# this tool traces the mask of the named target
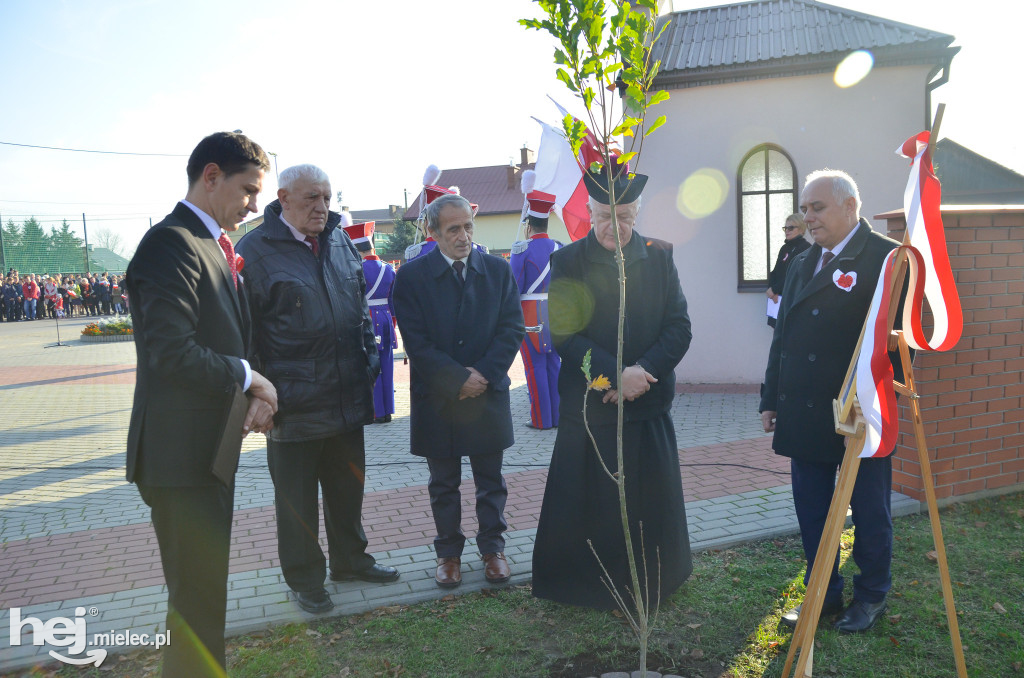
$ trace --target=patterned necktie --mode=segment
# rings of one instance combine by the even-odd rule
[[[821,260],[821,267],[819,271],[824,269],[835,256],[832,252],[827,251],[823,253]]]
[[[238,286],[238,275],[237,260],[232,243],[226,234],[222,233],[218,240],[220,246],[224,252],[230,269],[236,290]]]
[[[463,273],[465,266],[465,262],[458,260],[454,261],[452,265],[456,273],[457,278],[461,284],[464,282],[464,278]]]
[[[305,242],[309,243],[311,247],[313,253],[315,257],[319,257],[319,243],[317,238],[308,234],[305,238]]]

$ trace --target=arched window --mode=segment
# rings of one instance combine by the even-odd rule
[[[797,210],[797,185],[796,170],[791,158],[781,147],[771,144],[763,144],[749,151],[740,163],[737,180],[739,203],[739,238],[738,291],[763,291],[767,285],[768,276],[784,238],[783,228],[786,217]]]

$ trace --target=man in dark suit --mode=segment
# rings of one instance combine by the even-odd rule
[[[782,293],[782,299],[767,366],[760,408],[765,432],[774,431],[773,447],[777,454],[791,458],[792,491],[807,563],[805,585],[812,569],[833,494],[837,469],[845,453],[845,438],[835,432],[832,401],[838,395],[858,340],[885,257],[898,243],[872,231],[869,223],[859,217],[861,202],[855,182],[844,172],[824,170],[808,175],[799,205],[815,245],[797,256],[791,264]],[[854,579],[853,599],[835,626],[841,632],[854,633],[870,629],[885,610],[887,593],[891,585],[890,563],[892,550],[891,495],[891,458],[862,458],[851,501],[855,535],[853,557],[861,572]],[[837,554],[823,604],[822,615],[835,615],[843,610],[843,580],[839,575]],[[800,612],[799,606],[782,616],[782,624],[795,628]],[[901,374],[898,357],[893,355],[897,374]]]
[[[476,487],[477,545],[485,563],[485,578],[493,584],[508,581],[510,573],[504,554],[504,508],[508,492],[501,471],[503,451],[514,443],[510,406],[508,372],[525,334],[518,292],[510,267],[503,259],[473,249],[473,217],[470,203],[459,195],[449,194],[435,199],[426,209],[427,228],[438,244],[434,250],[400,267],[393,289],[394,306],[410,365],[411,409],[411,453],[426,457],[430,471],[428,488],[437,534],[434,542],[438,563],[436,582],[445,589],[461,584],[460,566],[465,537],[461,529],[461,456],[469,456]]]
[[[188,194],[167,217],[146,233],[127,269],[126,286],[130,297],[137,355],[137,380],[127,444],[127,480],[136,484],[151,513],[168,590],[167,629],[173,633],[164,657],[163,676],[224,676],[225,659],[224,632],[228,562],[233,506],[233,484],[225,486],[211,470],[222,436],[237,436],[237,446],[247,431],[268,432],[278,405],[275,387],[247,363],[250,331],[248,312],[238,281],[238,265],[226,233],[257,209],[256,198],[270,163],[260,146],[238,133],[216,133],[202,140],[188,159]],[[227,414],[239,386],[249,394],[251,404],[242,431],[225,431]]]

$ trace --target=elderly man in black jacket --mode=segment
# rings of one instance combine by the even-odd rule
[[[280,172],[278,198],[265,209],[263,225],[240,240],[237,250],[245,259],[242,277],[248,290],[255,335],[255,362],[279,391],[279,409],[268,443],[268,463],[274,484],[280,560],[283,574],[300,607],[311,614],[332,610],[334,604],[324,586],[326,560],[319,543],[318,482],[322,491],[331,580],[394,581],[399,575],[395,568],[378,565],[366,551],[367,541],[361,522],[365,464],[363,427],[374,419],[372,388],[379,370],[379,359],[366,300],[361,257],[340,224],[340,214],[328,211],[332,193],[327,175],[313,165],[299,165]]]
[[[615,608],[615,602],[602,582],[606,572],[625,600],[632,590],[616,485],[602,470],[583,419],[584,396],[589,386],[580,368],[589,350],[592,377],[607,376],[612,389],[587,397],[587,420],[603,461],[613,472],[616,468],[617,400],[624,397],[623,439],[627,502],[637,563],[647,563],[652,599],[665,600],[690,575],[692,568],[677,445],[670,410],[675,393],[675,368],[691,345],[691,325],[670,244],[632,231],[647,176],[621,177],[616,181],[618,202],[615,212],[627,277],[622,382],[617,384],[616,366],[619,288],[607,175],[586,175],[593,228],[587,236],[553,253],[549,305],[553,343],[563,362],[558,381],[560,421],[549,470],[533,554],[533,595],[563,603],[605,609]],[[592,543],[604,569],[590,552]]]
[[[792,260],[787,276],[769,356],[759,410],[766,433],[774,431],[773,448],[777,454],[791,458],[792,493],[807,563],[806,584],[814,562],[834,490],[837,469],[844,456],[845,438],[835,432],[832,402],[841,389],[886,256],[898,243],[877,233],[859,216],[861,201],[855,181],[844,172],[823,169],[808,176],[799,202],[808,230],[816,243]],[[862,458],[851,499],[855,536],[852,557],[861,571],[853,580],[853,600],[836,624],[836,629],[850,634],[870,629],[886,609],[886,597],[891,585],[892,526],[890,505],[892,474],[890,457]],[[837,553],[822,608],[823,617],[843,611],[843,579],[839,574]],[[800,613],[799,605],[782,616],[782,624],[795,628]],[[898,354],[891,354],[896,374],[902,374]]]
[[[439,244],[432,251],[400,267],[393,288],[394,308],[410,363],[411,411],[411,453],[427,458],[430,474],[428,488],[437,534],[434,542],[438,563],[435,579],[445,589],[461,584],[461,557],[466,539],[461,529],[461,457],[469,456],[476,488],[477,546],[485,563],[485,578],[492,583],[507,582],[511,575],[504,553],[506,486],[501,473],[503,451],[513,444],[508,372],[525,334],[518,290],[509,265],[503,259],[473,249],[473,217],[470,202],[452,193],[436,199],[426,209],[427,228]]]

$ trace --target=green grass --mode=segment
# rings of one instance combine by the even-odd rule
[[[637,666],[635,641],[622,619],[613,614],[572,608],[533,599],[527,586],[455,597],[414,606],[397,606],[311,625],[293,625],[229,642],[229,663],[231,676],[363,676],[494,677],[588,676],[614,670],[634,670]],[[694,575],[661,609],[650,645],[649,669],[689,677],[779,677],[791,634],[778,631],[779,615],[802,598],[803,557],[797,537],[760,541],[734,548],[696,554]],[[1024,493],[957,505],[943,511],[943,526],[969,675],[980,677],[1024,675]],[[844,637],[822,623],[815,640],[814,675],[888,678],[956,675],[936,564],[926,556],[933,547],[927,514],[897,519],[890,609],[876,627],[866,634]],[[56,676],[155,676],[159,662],[152,652],[106,662],[101,672],[64,667]],[[843,572],[849,582],[856,569],[848,559],[853,532],[843,533]]]

